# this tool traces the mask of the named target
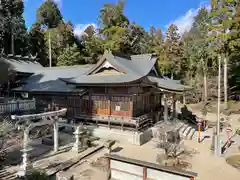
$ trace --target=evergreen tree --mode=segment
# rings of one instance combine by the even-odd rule
[[[35,56],[36,54],[38,62],[44,66],[47,66],[48,64],[47,58],[47,54],[45,46],[44,32],[41,28],[41,27],[40,23],[34,23],[31,28],[29,33],[30,49],[30,53]]]
[[[229,45],[229,41],[231,36],[229,32],[230,29],[233,23],[233,18],[236,11],[235,7],[237,1],[233,0],[211,0],[211,28],[212,32],[214,32],[210,39],[211,39],[211,42],[215,44],[215,50],[218,55],[219,56],[224,59],[224,94],[225,108],[227,108],[227,79],[228,76],[227,71],[229,62],[227,60],[229,55],[228,55],[230,50]]]
[[[19,0],[3,0],[1,3],[1,7],[0,11],[2,16],[2,23],[3,21],[4,25],[2,28],[1,32],[3,39],[3,44],[4,51],[7,55],[11,53],[16,54],[27,55],[28,53],[28,35],[23,16],[24,6],[24,5],[23,1]]]
[[[57,66],[69,66],[83,64],[84,62],[82,57],[81,59],[81,55],[79,50],[76,44],[74,44],[70,47],[68,47],[64,49],[60,56],[58,56]]]
[[[166,33],[165,46],[167,57],[166,71],[167,69],[170,74],[171,72],[171,77],[172,79],[174,75],[179,75],[181,68],[182,53],[180,45],[180,35],[179,35],[177,26],[173,24],[171,24],[168,29]]]
[[[193,38],[194,35],[193,41],[192,39],[191,47],[189,47],[191,52],[192,59],[195,59],[194,64],[196,71],[195,76],[200,74],[203,75],[203,79],[204,83],[203,82],[204,88],[204,98],[206,102],[208,97],[207,88],[207,84],[208,68],[210,57],[208,43],[207,39],[210,21],[208,13],[208,10],[205,8],[201,8],[198,12],[198,13],[194,19],[194,21],[192,27],[190,31],[190,35],[191,33]]]
[[[38,8],[37,13],[37,21],[42,25],[48,28],[48,46],[49,54],[48,52],[49,58],[49,65],[51,68],[52,64],[52,50],[51,33],[53,29],[54,28],[58,27],[62,22],[63,21],[61,13],[57,6],[57,5],[54,1],[50,0],[47,0]],[[52,65],[56,64],[56,58],[54,60],[54,64]]]

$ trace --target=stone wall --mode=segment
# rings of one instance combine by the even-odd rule
[[[150,129],[140,133],[136,133],[132,131],[124,131],[116,129],[111,129],[104,127],[88,126],[88,129],[91,131],[92,135],[103,139],[110,140],[115,140],[121,142],[128,142],[135,145],[141,145],[151,140],[152,136],[152,130]]]

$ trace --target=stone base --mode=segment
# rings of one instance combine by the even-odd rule
[[[61,171],[57,173],[56,176],[56,180],[74,180],[74,176],[73,175],[63,171]]]
[[[152,131],[150,128],[144,132],[136,133],[132,131],[124,131],[116,129],[110,129],[105,127],[87,126],[87,128],[91,131],[92,135],[103,139],[110,140],[115,140],[121,142],[128,142],[135,145],[141,145],[151,140],[152,136]]]
[[[31,174],[33,172],[33,168],[32,164],[29,163],[28,165],[24,167],[23,165],[20,166],[20,170],[17,172],[17,177],[24,177]]]
[[[71,150],[72,151],[78,153],[82,152],[86,149],[84,147],[80,146],[79,147],[73,146]]]

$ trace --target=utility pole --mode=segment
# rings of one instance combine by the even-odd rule
[[[49,48],[49,67],[53,66],[52,65],[52,61],[51,48],[51,34],[50,29],[48,29],[49,31],[49,36],[48,40]]]
[[[218,157],[219,156],[221,155],[220,138],[220,106],[221,96],[220,92],[221,94],[221,88],[220,90],[221,86],[221,55],[219,55],[218,58],[218,94],[217,111],[217,116],[216,131],[215,146],[214,150],[215,148],[215,153]]]

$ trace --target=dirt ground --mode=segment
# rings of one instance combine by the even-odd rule
[[[216,157],[210,150],[211,140],[205,140],[201,143],[197,142],[196,138],[190,140],[185,140],[184,143],[185,148],[192,152],[191,156],[187,156],[182,160],[190,164],[185,169],[191,171],[198,173],[196,180],[240,180],[240,171],[226,163],[226,157],[231,155],[235,153],[240,153],[235,149],[231,150],[223,157]],[[126,142],[126,143],[121,142],[114,145],[112,153],[131,158],[149,162],[153,163],[157,163],[156,160],[158,155],[163,153],[163,150],[156,148],[156,142],[151,141],[141,146],[132,145]],[[103,180],[107,179],[107,173],[104,167],[104,163],[97,166],[92,165],[102,158],[106,152],[106,150],[103,150],[98,153],[85,160],[77,165],[71,167],[67,173],[74,174],[76,179],[87,180],[94,180],[98,179]],[[46,164],[53,161],[63,161],[76,155],[72,152],[66,152],[47,159],[47,162],[39,161],[34,163],[35,166],[41,166],[43,163]],[[239,115],[232,114],[229,118],[229,122],[232,126],[233,132],[240,127]],[[210,121],[215,122],[217,118],[216,113],[208,113],[206,119]],[[189,108],[193,109],[193,113],[200,116],[201,114],[200,110],[190,105]],[[237,138],[236,141],[240,142],[240,138]]]
[[[196,140],[189,140],[184,142],[184,144],[189,150],[193,150],[194,154],[192,154],[192,157],[187,157],[185,161],[191,165],[185,170],[196,172],[200,175],[195,179],[200,180],[227,180],[225,179],[232,180],[239,180],[240,175],[240,171],[227,164],[224,157],[217,157],[211,153],[210,149],[211,141],[202,142],[200,145]],[[153,142],[149,142],[139,147],[127,144],[116,144],[114,149],[121,149],[121,150],[113,153],[123,156],[140,160],[156,163],[156,158],[159,153],[162,153],[162,151],[154,147],[155,146]]]

